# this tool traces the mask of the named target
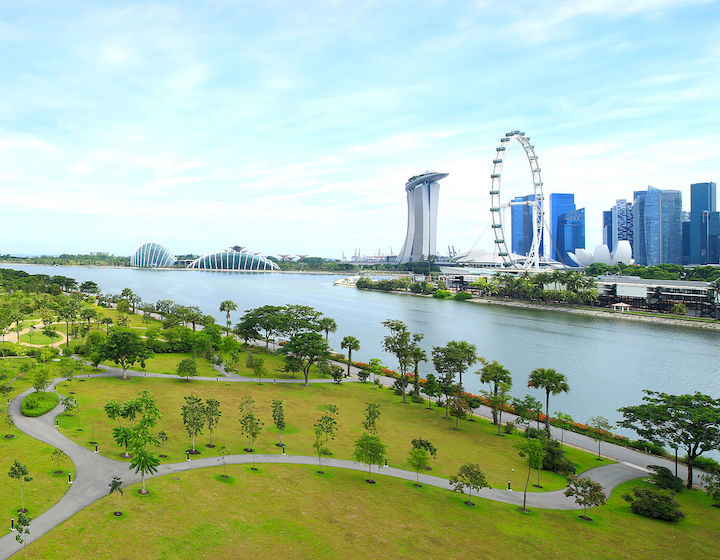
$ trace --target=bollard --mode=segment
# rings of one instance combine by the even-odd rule
[[[95,449],[94,453],[98,453],[98,445],[99,444],[95,443]]]
[[[186,461],[190,461],[190,452],[188,451],[186,451]]]
[[[511,491],[511,482],[509,479],[507,482],[507,490],[510,491]]]
[[[71,474],[72,473],[68,472],[68,484],[72,484],[72,481]]]
[[[284,443],[282,446],[282,455],[286,455],[286,448]]]
[[[385,457],[384,464],[384,466],[388,466],[388,459],[389,458]]]
[[[14,531],[14,516],[11,516],[11,531]]]

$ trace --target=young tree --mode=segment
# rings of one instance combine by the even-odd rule
[[[279,442],[278,446],[282,446],[282,433],[286,430],[286,425],[284,413],[283,401],[279,400],[272,400],[272,413],[273,421],[274,425],[278,432],[279,436]]]
[[[205,417],[205,421],[210,435],[210,443],[206,446],[211,448],[215,447],[212,440],[212,436],[214,431],[217,426],[222,415],[220,408],[220,402],[217,400],[209,397],[205,402],[203,413]]]
[[[537,368],[531,372],[528,381],[528,387],[541,389],[545,390],[546,396],[545,418],[546,430],[549,435],[550,431],[549,404],[550,394],[556,395],[562,393],[568,393],[569,387],[566,376],[553,369]]]
[[[313,447],[316,452],[318,460],[318,465],[319,469],[316,472],[319,474],[324,474],[323,470],[320,470],[322,466],[321,461],[322,456],[326,449],[326,445],[324,442],[324,435],[322,427],[315,423],[314,428],[314,436]]]
[[[231,312],[237,310],[237,305],[233,301],[229,300],[224,300],[220,305],[219,310],[222,312],[226,312],[226,332],[228,333],[230,332],[231,316]]]
[[[256,356],[253,360],[253,364],[252,368],[254,373],[258,378],[258,382],[262,384],[262,377],[268,372],[264,365],[264,361],[262,357]]]
[[[394,355],[398,361],[400,377],[398,381],[402,393],[403,403],[406,403],[407,373],[409,368],[412,363],[412,355],[411,336],[407,327],[404,322],[397,320],[386,320],[381,323],[391,332],[383,338],[383,349],[387,352]]]
[[[454,394],[461,392],[461,387],[454,382],[454,377],[451,373],[447,373],[438,378],[438,386],[440,391],[444,398],[445,412],[444,420],[449,418],[449,410],[451,398]]]
[[[116,509],[112,514],[118,517],[123,515],[119,507],[119,499],[121,494],[123,494],[122,483],[122,479],[118,476],[113,476],[113,477],[109,484],[109,496],[116,492]]]
[[[433,359],[433,363],[437,372],[442,376],[451,376],[454,382],[457,375],[459,384],[462,389],[462,375],[470,366],[478,360],[475,345],[469,343],[465,341],[450,341],[445,347],[433,347],[432,353]]]
[[[328,360],[330,356],[326,341],[318,332],[299,332],[290,338],[290,340],[279,351],[285,355],[286,363],[293,367],[298,366],[305,378],[305,385],[308,385],[310,367],[319,361]]]
[[[686,450],[688,472],[687,487],[692,489],[694,460],[705,452],[720,448],[720,400],[698,392],[684,395],[673,395],[646,390],[642,405],[624,407],[618,410],[623,414],[623,420],[619,422],[620,426],[632,429],[647,440]]]
[[[568,486],[563,494],[568,497],[574,497],[577,504],[583,507],[583,514],[580,518],[591,522],[591,518],[587,516],[587,507],[598,507],[605,504],[607,498],[602,485],[588,478],[571,475],[568,478]]]
[[[457,474],[450,477],[449,482],[454,491],[464,493],[464,488],[468,489],[469,498],[465,503],[471,506],[475,505],[472,501],[472,493],[474,489],[478,493],[483,487],[489,487],[485,476],[479,465],[471,463],[467,463],[460,466]]]
[[[512,378],[510,372],[496,361],[490,362],[482,357],[478,359],[484,366],[477,372],[481,377],[481,382],[490,384],[491,387],[490,392],[493,396],[497,395],[500,388],[500,383],[506,383],[509,391],[512,385]],[[498,424],[498,411],[493,409],[493,424]]]
[[[24,507],[24,484],[31,482],[33,478],[29,476],[29,470],[27,466],[16,459],[11,466],[7,476],[19,482],[21,498],[21,507],[20,512],[24,513],[28,511]]]
[[[367,433],[373,435],[377,435],[377,428],[376,423],[381,414],[380,404],[374,403],[367,403],[366,407],[365,416],[363,422],[363,426]]]
[[[337,326],[335,320],[329,317],[322,317],[318,320],[317,325],[320,330],[325,332],[325,339],[327,343],[328,341],[330,332],[336,332]]]
[[[143,495],[148,494],[145,484],[145,477],[148,475],[157,473],[157,467],[159,464],[159,459],[143,445],[139,444],[133,447],[134,456],[129,467],[137,474],[141,474],[142,488],[138,492]]]
[[[419,472],[427,467],[429,463],[429,455],[426,449],[413,446],[408,455],[408,463],[412,469],[416,472],[416,482],[415,486],[419,487],[423,486],[419,482]]]
[[[705,490],[708,496],[712,499],[714,507],[720,508],[720,472],[715,472],[702,477],[705,485]]]
[[[327,454],[331,454],[329,447],[329,439],[333,439],[337,430],[337,420],[335,418],[339,411],[338,407],[334,405],[328,405],[327,412],[320,416],[320,417],[314,426],[316,429],[320,429],[324,435],[325,439],[325,447],[323,452]]]
[[[437,380],[434,374],[428,374],[426,379],[422,390],[428,398],[428,404],[427,409],[430,410],[432,409],[431,403],[431,399],[440,395],[441,393]]]
[[[244,436],[248,438],[248,446],[245,451],[253,454],[255,451],[252,446],[255,440],[262,430],[263,422],[256,417],[254,411],[254,402],[252,406],[246,406],[242,411],[242,415],[239,421],[241,426],[241,430]]]
[[[30,535],[30,526],[32,519],[31,517],[25,514],[25,512],[21,512],[18,514],[18,518],[15,525],[17,533],[15,537],[16,541],[22,544],[25,558],[27,559],[26,543],[27,539],[26,535]]]
[[[221,457],[222,457],[223,469],[223,473],[222,478],[228,478],[228,476],[226,470],[226,458],[230,451],[226,448],[227,447],[223,445],[219,448],[218,452]]]
[[[527,459],[528,463],[528,470],[523,495],[523,503],[521,511],[527,511],[526,504],[527,491],[532,468],[534,467],[539,469],[542,465],[543,451],[542,441],[537,438],[525,438],[513,445],[517,449],[520,456]]]
[[[542,408],[542,402],[527,394],[523,399],[513,399],[512,404],[515,413],[518,417],[518,421],[528,427],[531,421],[536,421],[536,425],[539,429],[540,416]]]
[[[59,449],[54,449],[51,454],[56,461],[56,470],[53,472],[56,474],[60,474],[63,472],[60,468],[60,461],[67,457],[65,453]]]
[[[423,438],[415,438],[411,440],[411,444],[413,448],[423,449],[428,452],[431,457],[435,458],[437,453],[437,449],[430,441]]]
[[[456,424],[454,429],[459,429],[459,420],[467,418],[468,415],[471,411],[468,401],[458,392],[452,398],[450,404],[450,415],[456,418]]]
[[[48,370],[43,367],[38,367],[33,376],[32,385],[36,392],[44,392],[46,388],[50,385],[50,378]]]
[[[128,367],[132,366],[135,362],[139,362],[142,367],[145,367],[145,360],[153,356],[144,342],[140,337],[138,333],[132,330],[119,327],[115,327],[108,335],[106,339],[100,346],[98,350],[104,359],[110,360],[121,367],[123,371],[123,380],[127,379],[126,371]]]
[[[384,367],[380,359],[373,358],[369,360],[369,366],[367,370],[371,376],[371,381],[374,389],[377,381],[377,377],[382,374]]]
[[[186,381],[190,381],[190,378],[198,375],[196,362],[191,358],[184,358],[178,363],[177,368],[177,374],[186,378]]]
[[[494,421],[497,427],[497,435],[502,437],[501,425],[502,427],[502,414],[507,405],[510,395],[510,384],[502,381],[501,381],[494,386],[492,391],[482,391],[487,400],[492,412]]]
[[[425,336],[421,333],[413,333],[412,340],[410,347],[410,356],[413,367],[413,393],[416,397],[420,397],[420,379],[419,366],[420,362],[426,362],[428,358],[427,354],[423,348],[419,344]]]
[[[352,363],[352,352],[360,349],[360,342],[356,337],[352,336],[345,336],[341,342],[341,349],[348,349],[347,372],[347,376],[351,375],[350,374],[350,370]]]
[[[367,464],[368,468],[368,479],[365,481],[373,485],[375,482],[372,478],[371,465],[384,466],[386,448],[377,435],[363,434],[355,441],[353,459],[358,462]]]
[[[609,433],[613,426],[605,417],[602,416],[590,417],[587,422],[587,426],[591,428],[598,442],[598,453],[597,460],[601,460],[600,451],[600,447],[602,439],[602,435],[605,433]]]
[[[563,413],[559,411],[555,411],[555,417],[563,423],[560,424],[561,432],[561,447],[564,442],[564,437],[565,425],[575,422],[571,415]]]
[[[200,453],[196,450],[195,443],[195,439],[197,435],[201,434],[204,428],[206,419],[205,411],[203,401],[201,398],[191,395],[184,397],[185,403],[181,409],[182,420],[186,430],[191,439],[192,447],[190,453],[195,454]]]

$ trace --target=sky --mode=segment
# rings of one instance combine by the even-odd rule
[[[601,211],[649,185],[682,190],[684,209],[689,209],[689,184],[720,179],[720,2],[698,0],[486,1],[356,1],[46,2],[0,2],[0,253],[25,254],[102,251],[129,256],[143,241],[159,241],[175,254],[212,252],[236,244],[267,254],[306,254],[332,257],[400,251],[405,235],[407,214],[404,185],[409,177],[430,169],[451,174],[440,183],[437,250],[490,248],[489,178],[496,146],[506,131],[520,129],[530,136],[540,159],[545,193],[572,192],[587,214],[586,247],[602,242]],[[517,166],[518,179],[507,183],[523,190],[522,169]]]

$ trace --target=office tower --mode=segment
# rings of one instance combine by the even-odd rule
[[[611,209],[612,217],[612,233],[613,231],[612,247],[608,246],[611,251],[617,247],[619,241],[626,240],[630,242],[631,248],[633,244],[633,212],[632,203],[628,202],[624,199],[617,199],[615,206]]]
[[[560,216],[575,210],[574,195],[565,193],[554,193],[550,195],[550,202],[549,206],[550,214],[548,221],[553,242],[550,248],[550,255],[553,260],[564,262],[563,255],[559,250],[557,242],[559,234],[558,228]],[[566,253],[564,258],[568,259]]]
[[[576,249],[585,247],[585,208],[571,210],[559,216],[556,223],[557,227],[557,237],[555,240],[555,245],[559,256],[558,260],[569,266],[576,266],[576,263],[569,257],[568,253],[574,253]]]
[[[715,263],[718,261],[710,259],[710,253],[717,252],[713,246],[718,242],[711,234],[712,225],[715,220],[711,215],[716,212],[716,184],[712,182],[691,184],[690,188],[691,194],[690,227],[690,243],[689,264],[702,264]]]
[[[521,255],[528,255],[532,247],[534,232],[534,208],[535,194],[512,198],[511,204],[511,250],[514,254]],[[539,253],[542,254],[542,245]]]
[[[613,247],[613,241],[612,214],[612,210],[607,211],[603,211],[603,228],[602,232],[603,242],[608,248],[612,253]]]
[[[682,264],[682,196],[680,191],[672,190],[661,190],[649,186],[647,191],[635,191],[633,208],[634,222],[634,257],[637,263],[642,265],[653,266],[664,263]]]
[[[405,189],[407,194],[408,214],[408,223],[405,243],[397,258],[399,264],[421,260],[436,253],[437,213],[439,190],[438,181],[448,176],[448,173],[428,172],[412,177],[406,182]]]
[[[681,214],[682,238],[682,264],[687,266],[690,262],[690,236],[691,238],[690,229],[690,212],[684,211]]]

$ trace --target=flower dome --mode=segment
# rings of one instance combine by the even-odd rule
[[[168,268],[175,264],[177,259],[163,246],[157,243],[151,242],[141,244],[130,259],[130,266],[141,268]]]
[[[188,265],[187,269],[218,270],[262,271],[266,271],[279,270],[279,266],[270,260],[256,253],[244,251],[227,250],[204,255],[194,260]]]

